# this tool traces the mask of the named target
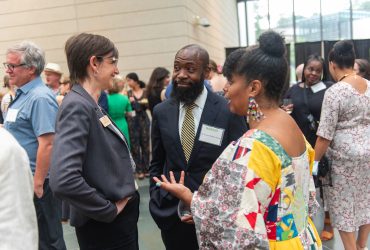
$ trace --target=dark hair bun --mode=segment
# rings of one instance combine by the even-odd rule
[[[353,44],[351,41],[347,40],[337,42],[334,46],[334,50],[339,54],[345,54],[352,53],[353,49],[354,49]]]
[[[281,57],[285,54],[285,50],[286,51],[284,38],[281,35],[274,31],[267,31],[263,33],[262,33],[259,38],[258,40],[260,49],[265,53],[271,56],[277,57]]]

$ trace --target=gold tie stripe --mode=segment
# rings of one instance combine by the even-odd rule
[[[186,111],[181,131],[181,142],[182,146],[185,156],[187,162],[188,162],[191,154],[195,139],[195,127],[194,118],[192,110],[197,106],[194,103],[186,106]]]

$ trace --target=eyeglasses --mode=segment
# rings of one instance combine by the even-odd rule
[[[21,63],[23,64],[14,65],[16,64],[3,63],[4,69],[7,70],[13,71],[14,69],[18,67],[24,66],[27,64]]]
[[[111,57],[106,57],[100,56],[96,56],[96,58],[104,60],[105,59],[111,59],[111,64],[117,65],[118,63],[118,58],[114,57],[115,56]]]

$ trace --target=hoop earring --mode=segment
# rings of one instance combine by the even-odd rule
[[[247,122],[249,122],[249,117],[251,116],[253,121],[259,121],[265,117],[263,113],[261,111],[258,104],[255,99],[254,97],[249,97],[248,109],[247,114]]]

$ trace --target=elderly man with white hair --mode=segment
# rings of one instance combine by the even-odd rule
[[[40,76],[45,66],[44,52],[38,46],[30,42],[23,42],[8,49],[6,53],[6,61],[4,65],[6,72],[9,76],[9,83],[14,84],[17,88],[16,95],[13,101],[9,106],[4,126],[16,139],[20,145],[24,148],[27,153],[33,175],[34,187],[34,203],[37,215],[39,234],[39,249],[66,249],[59,213],[59,207],[49,187],[48,173],[55,131],[55,124],[58,107],[55,97],[52,92],[42,81]]]

